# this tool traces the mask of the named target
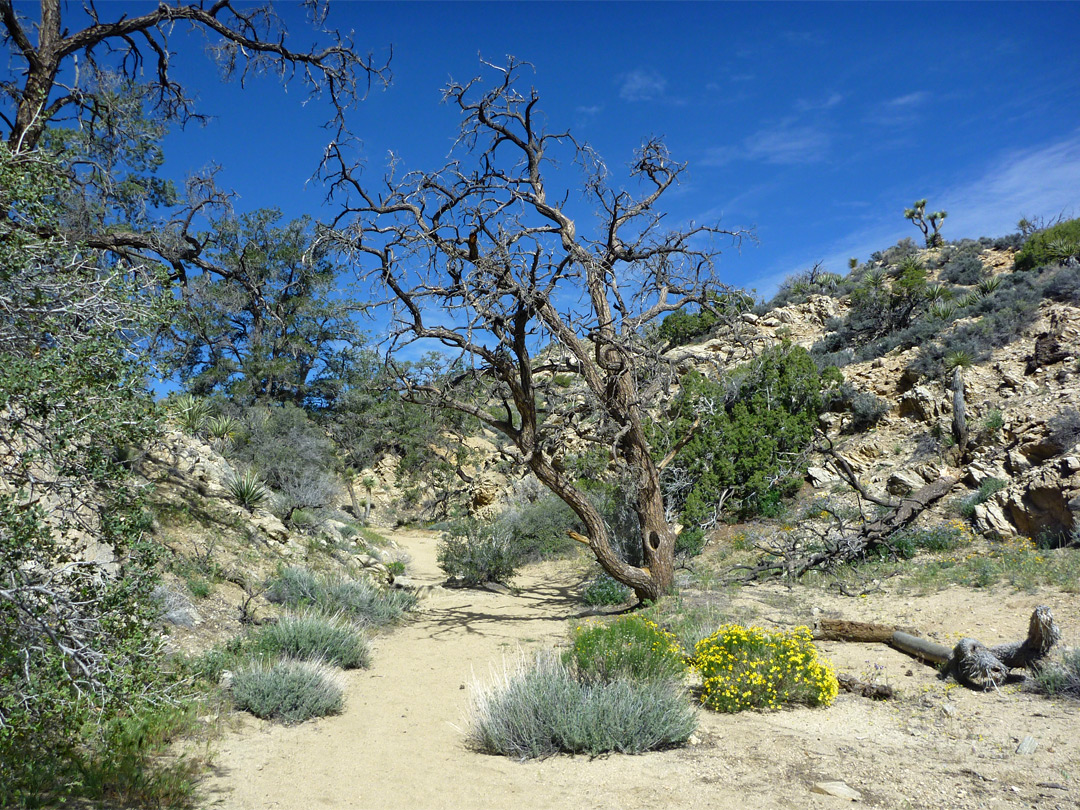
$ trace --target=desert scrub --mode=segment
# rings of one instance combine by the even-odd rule
[[[991,543],[980,549],[966,548],[940,558],[928,560],[916,569],[912,584],[924,591],[931,591],[953,584],[978,588],[989,587],[999,583],[1005,583],[1019,590],[1032,591],[1042,585],[1051,585],[1069,593],[1080,592],[1080,550],[1072,548],[1040,549],[1031,539],[1016,537],[1004,541]]]
[[[508,537],[473,525],[461,527],[461,534],[456,531],[447,532],[437,546],[437,564],[448,576],[465,586],[474,586],[487,582],[498,582],[505,583],[512,579],[516,571],[518,561]]]
[[[235,672],[230,692],[235,706],[263,719],[277,719],[287,723],[297,723],[315,717],[339,713],[344,706],[343,689],[339,677],[332,669],[321,663],[285,659],[272,664],[253,663]]]
[[[394,623],[415,607],[418,600],[417,594],[407,591],[382,588],[365,579],[340,579],[327,581],[315,601],[316,608],[328,612],[338,612],[356,622],[380,626]]]
[[[283,657],[305,660],[318,660],[347,669],[356,668],[366,668],[370,662],[370,654],[365,637],[354,625],[342,618],[311,612],[285,616],[274,624],[263,626],[251,638],[251,650],[254,654],[268,658]]]
[[[626,603],[632,595],[632,591],[626,586],[616,581],[604,572],[591,579],[584,588],[582,595],[582,600],[586,605],[595,607],[600,606],[612,606]]]
[[[339,614],[361,624],[382,626],[397,621],[417,604],[417,595],[406,591],[383,589],[365,578],[355,579],[318,575],[306,568],[291,566],[285,568],[271,581],[267,594],[268,600],[293,608],[312,608],[331,615]]]
[[[1080,700],[1080,648],[1070,648],[1062,651],[1059,659],[1044,665],[1040,668],[1033,678],[1028,681],[1028,687],[1033,691],[1050,696],[1065,696]]]
[[[791,631],[768,631],[760,628],[729,624],[696,645],[695,665],[701,672],[703,679],[702,703],[713,710],[732,713],[748,709],[776,709],[792,704],[819,706],[831,704],[838,692],[838,682],[831,667],[819,659],[808,627],[798,627]]]
[[[669,680],[637,681],[622,678],[609,682],[581,682],[556,655],[548,653],[521,662],[488,685],[473,685],[467,738],[471,745],[482,752],[504,755],[521,759],[547,756],[560,752],[597,755],[609,752],[636,753],[683,744],[697,727],[697,715],[685,689]]]
[[[571,646],[566,655],[567,662],[573,664],[580,678],[588,682],[609,682],[622,678],[638,681],[679,680],[685,675],[686,665],[682,650],[675,636],[659,627],[655,622],[637,615],[622,616],[611,623],[590,622],[577,626],[571,633]]]

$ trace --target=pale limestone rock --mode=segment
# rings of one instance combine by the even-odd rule
[[[807,470],[807,480],[816,488],[821,488],[833,484],[840,480],[834,473],[827,469],[822,467],[809,467]]]
[[[908,495],[924,486],[926,482],[923,478],[912,471],[906,470],[900,470],[890,475],[887,480],[886,489],[889,493],[899,497]]]
[[[815,783],[811,790],[814,793],[831,796],[856,802],[862,800],[862,794],[841,781],[828,781]]]

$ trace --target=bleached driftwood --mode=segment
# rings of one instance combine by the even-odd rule
[[[817,623],[815,636],[821,639],[860,642],[875,642],[886,643],[900,651],[929,663],[943,667],[961,683],[971,688],[989,690],[1001,685],[1013,669],[1034,669],[1042,661],[1062,635],[1048,606],[1038,606],[1031,615],[1027,637],[1020,641],[988,647],[973,638],[962,638],[952,650],[945,646],[886,625],[838,620],[822,620]]]

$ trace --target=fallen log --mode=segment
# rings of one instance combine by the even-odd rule
[[[988,647],[973,638],[962,638],[952,650],[946,646],[885,625],[841,620],[821,619],[815,627],[815,637],[819,639],[869,643],[886,643],[898,650],[930,664],[941,667],[964,685],[974,689],[989,690],[1002,685],[1012,669],[1032,669],[1042,661],[1062,635],[1048,606],[1038,606],[1030,617],[1027,637],[1020,641]]]

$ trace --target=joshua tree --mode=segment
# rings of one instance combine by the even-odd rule
[[[923,199],[915,202],[912,208],[905,209],[904,216],[915,224],[923,232],[926,248],[940,247],[943,243],[943,239],[940,233],[940,228],[943,221],[947,216],[947,212],[943,210],[926,214],[927,199]]]
[[[514,83],[522,65],[512,60],[499,71],[499,83],[484,93],[476,81],[448,84],[444,98],[463,115],[455,159],[438,171],[400,174],[393,159],[383,185],[373,188],[337,147],[328,152],[327,175],[343,207],[331,238],[354,255],[364,278],[384,292],[393,312],[387,349],[390,361],[417,340],[444,346],[448,373],[417,378],[403,373],[399,379],[407,398],[466,413],[510,438],[525,466],[572,508],[586,526],[586,542],[604,569],[643,599],[656,599],[673,587],[676,531],[666,519],[657,463],[649,443],[646,412],[666,383],[657,349],[646,339],[645,327],[662,315],[692,304],[711,310],[722,287],[713,277],[717,237],[738,241],[744,234],[706,224],[667,230],[658,203],[684,172],[659,139],[647,139],[634,156],[630,175],[641,187],[637,193],[610,186],[605,166],[591,150],[565,133],[550,133],[544,128],[536,91],[521,93]],[[631,565],[615,551],[604,519],[579,484],[572,466],[590,455],[589,448],[602,450],[602,464],[626,480],[624,495],[638,517],[643,564]],[[584,174],[582,187],[556,189],[553,165],[558,154],[578,162]],[[583,193],[597,209],[595,228],[580,228],[570,212]],[[567,374],[578,382],[566,386]]]

